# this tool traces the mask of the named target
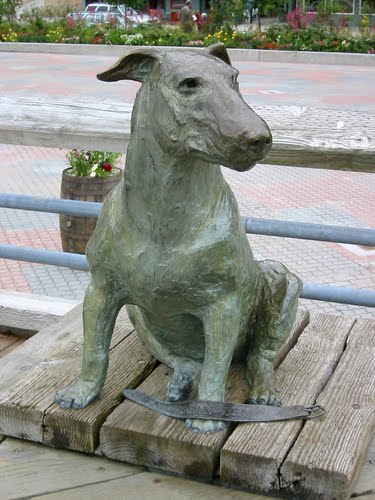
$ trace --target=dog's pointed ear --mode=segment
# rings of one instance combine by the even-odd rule
[[[97,78],[102,81],[112,82],[115,81],[128,79],[143,82],[145,81],[160,57],[160,53],[156,50],[138,49],[127,53],[121,58],[111,67],[107,70],[97,75]]]
[[[217,43],[207,47],[205,50],[208,54],[212,55],[220,59],[224,62],[229,65],[231,65],[231,61],[229,57],[228,53],[223,43]]]

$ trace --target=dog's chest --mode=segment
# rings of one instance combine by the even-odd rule
[[[149,241],[138,245],[134,241],[130,249],[129,245],[122,258],[118,278],[125,283],[138,305],[150,305],[168,300],[169,307],[173,302],[177,305],[182,304],[200,304],[213,301],[221,293],[234,285],[234,276],[237,272],[235,260],[222,249],[223,243],[204,245],[195,243],[166,247],[161,247]]]

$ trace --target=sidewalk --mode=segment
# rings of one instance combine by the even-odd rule
[[[225,176],[236,195],[242,215],[269,218],[361,227],[375,227],[374,195],[375,189],[375,176],[370,174],[262,165],[258,165],[250,172],[238,173],[224,169]],[[233,63],[240,71],[240,86],[246,101],[252,104],[329,107],[375,111],[375,100],[372,83],[375,79],[375,68],[300,64],[257,63],[238,60]],[[4,53],[0,54],[3,77],[0,87],[4,94],[46,96],[50,98],[67,95],[78,100],[119,100],[131,102],[139,85],[135,82],[104,84],[95,79],[96,73],[111,65],[116,58],[48,54]],[[373,288],[375,283],[375,250],[354,246],[256,236],[249,236],[256,259],[279,259],[304,280],[361,288]],[[48,197],[59,197],[61,172],[65,165],[65,151],[38,147],[0,145],[1,157],[1,190],[5,192]],[[5,260],[0,260],[0,288],[81,300],[90,277],[86,273],[62,268]],[[0,209],[0,242],[51,249],[61,249],[57,215]],[[320,302],[302,301],[311,310],[335,313],[353,313],[357,316],[375,318],[375,310],[358,307]]]

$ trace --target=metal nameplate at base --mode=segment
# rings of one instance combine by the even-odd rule
[[[226,402],[202,401],[165,402],[153,398],[138,390],[125,389],[123,393],[126,398],[163,415],[178,419],[205,419],[235,422],[266,422],[299,419],[310,419],[322,416],[326,411],[321,405],[314,405],[306,407],[301,405],[286,407],[281,407],[265,405],[259,405],[241,404]]]

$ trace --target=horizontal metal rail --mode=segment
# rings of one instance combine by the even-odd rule
[[[249,218],[244,219],[246,233],[300,239],[352,244],[367,246],[375,246],[375,229],[329,225],[269,219]]]
[[[306,299],[307,299],[355,305],[369,307],[375,307],[375,290],[367,289],[361,289],[346,287],[342,287],[317,283],[304,283],[300,297]]]
[[[248,217],[242,217],[243,224],[247,233],[272,236],[331,242],[361,245],[368,246],[375,246],[375,229],[367,228],[348,227],[268,219],[264,219]],[[101,203],[71,200],[40,198],[29,196],[0,193],[0,207],[44,212],[57,213],[68,215],[87,217],[98,217],[102,206]]]
[[[85,255],[44,250],[27,247],[22,247],[10,245],[0,245],[0,258],[19,260],[44,264],[60,266],[83,271],[88,271],[89,267]],[[369,307],[375,307],[375,290],[349,288],[313,283],[305,283],[300,298],[364,306]]]
[[[53,213],[68,215],[72,215],[84,217],[93,217],[97,218],[99,216],[102,205],[101,203],[73,200],[43,198],[31,196],[0,193],[0,207],[33,211]]]
[[[72,269],[84,271],[88,271],[89,269],[88,263],[85,255],[48,250],[39,249],[31,247],[25,247],[3,244],[0,247],[0,258],[30,262],[65,267]]]

